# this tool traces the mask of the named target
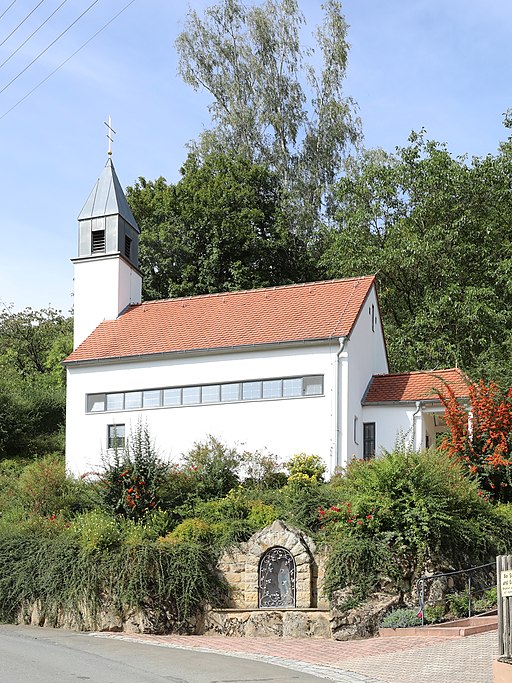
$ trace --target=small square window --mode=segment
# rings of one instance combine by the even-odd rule
[[[283,379],[283,397],[291,397],[302,396],[302,378],[295,378],[291,379]]]
[[[181,405],[181,388],[172,388],[168,389],[164,389],[163,394],[163,406],[177,406]]]
[[[191,387],[183,387],[182,400],[183,405],[199,404],[201,401],[201,387],[197,386]]]
[[[221,401],[226,402],[232,401],[236,401],[240,400],[240,383],[230,383],[221,385]]]
[[[124,407],[126,410],[131,409],[136,409],[142,407],[142,391],[134,391],[132,392],[127,392],[125,395],[125,403]]]
[[[308,396],[319,395],[323,395],[323,376],[311,376],[303,378],[303,395]]]
[[[263,382],[263,398],[282,398],[282,380],[267,380]]]
[[[261,399],[262,393],[262,385],[261,381],[253,381],[249,382],[244,382],[242,385],[242,392],[243,400],[250,400]]]
[[[87,397],[87,412],[98,412],[105,411],[105,394],[89,394]]]
[[[143,408],[158,407],[161,405],[161,390],[147,390],[143,392]]]
[[[125,426],[126,425],[122,424],[112,425],[108,425],[108,433],[107,435],[108,449],[124,448],[125,444]]]
[[[106,395],[106,409],[109,411],[120,410],[124,410],[124,393],[114,393]]]
[[[202,387],[201,396],[201,403],[215,403],[220,401],[220,385],[207,385]]]

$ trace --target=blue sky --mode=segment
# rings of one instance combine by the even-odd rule
[[[186,155],[186,144],[209,125],[206,96],[196,93],[178,77],[174,41],[183,25],[188,4],[198,10],[210,3],[205,0],[136,0],[120,16],[10,113],[3,115],[126,5],[129,0],[98,0],[91,10],[31,67],[0,94],[0,235],[0,300],[18,310],[28,306],[37,309],[51,305],[66,312],[72,307],[72,258],[76,253],[77,216],[106,161],[105,121],[110,113],[116,134],[113,159],[123,187],[132,183],[140,176],[153,179],[162,175],[175,182]],[[503,112],[512,105],[511,81],[512,65],[512,2],[504,0],[345,0],[343,7],[348,22],[351,48],[345,92],[358,102],[367,147],[379,146],[391,151],[407,143],[409,132],[424,127],[430,137],[445,142],[453,154],[483,155],[496,152],[499,142],[508,136],[502,125]],[[1,90],[94,0],[69,0],[19,52],[0,68]],[[44,0],[31,16],[0,48],[0,65],[63,1]],[[21,0],[0,0],[0,39],[1,43],[40,0]],[[299,0],[311,31],[320,16],[319,1]]]

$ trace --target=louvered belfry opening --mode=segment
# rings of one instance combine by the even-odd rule
[[[131,258],[131,252],[132,242],[131,238],[125,235],[125,239],[124,252],[125,257],[129,259]]]
[[[105,234],[105,230],[93,230],[92,232],[91,249],[91,253],[100,253],[105,252],[106,245]]]

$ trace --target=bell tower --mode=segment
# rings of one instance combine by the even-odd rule
[[[101,175],[97,181],[78,217],[78,256],[71,260],[74,264],[74,349],[104,320],[114,320],[128,305],[141,303],[142,278],[138,263],[138,246],[140,230],[131,211],[115,171],[109,147],[109,157]]]

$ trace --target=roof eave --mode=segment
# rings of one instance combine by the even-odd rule
[[[345,337],[336,337],[319,338],[300,340],[288,340],[276,342],[232,346],[195,349],[166,351],[157,353],[137,354],[132,355],[70,360],[65,359],[62,364],[68,367],[119,364],[130,363],[136,361],[140,362],[169,359],[187,356],[203,356],[219,354],[238,353],[257,350],[269,350],[298,347],[305,347],[323,345],[327,346],[334,343],[338,348],[339,340]]]

